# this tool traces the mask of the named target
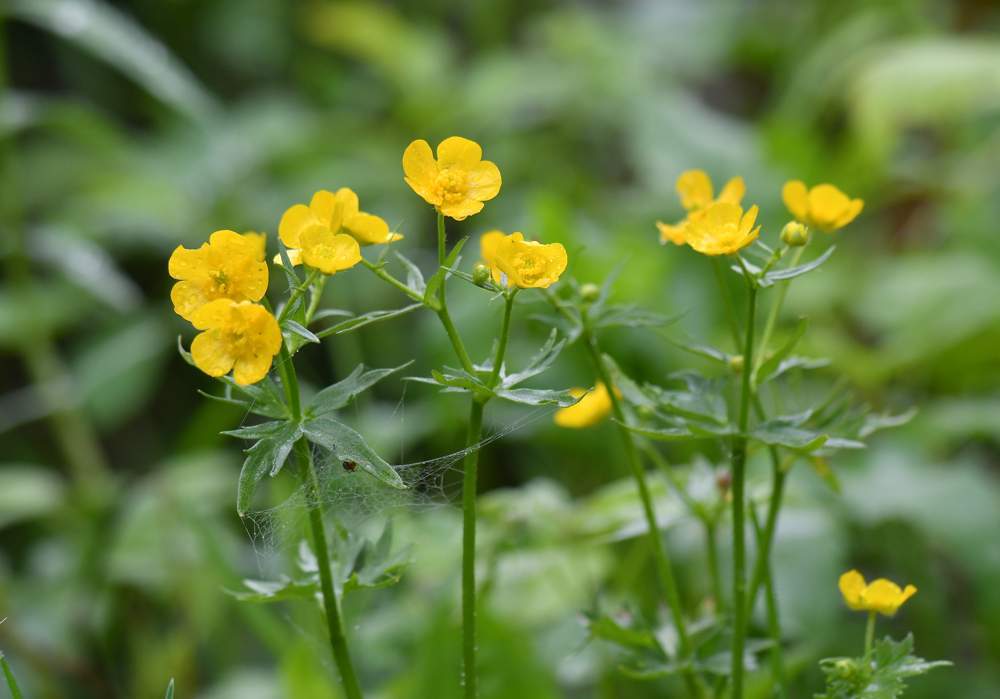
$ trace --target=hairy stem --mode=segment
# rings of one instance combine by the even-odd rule
[[[742,699],[745,638],[747,629],[745,511],[745,474],[751,388],[749,367],[753,366],[754,343],[757,289],[755,284],[748,279],[748,298],[747,325],[744,337],[744,369],[742,376],[738,421],[738,434],[733,438],[732,451],[732,473],[733,563],[732,590],[733,618],[732,664],[731,669],[732,699]]]

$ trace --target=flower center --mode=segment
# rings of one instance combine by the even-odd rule
[[[467,192],[466,181],[466,174],[462,171],[449,168],[439,172],[435,181],[435,188],[443,204],[456,204],[465,198]]]
[[[520,254],[515,257],[514,262],[514,266],[517,270],[518,274],[525,283],[532,284],[538,281],[544,276],[546,269],[542,261],[537,256],[529,254]]]
[[[226,292],[229,282],[228,275],[222,270],[211,271],[209,275],[219,292],[224,294]]]

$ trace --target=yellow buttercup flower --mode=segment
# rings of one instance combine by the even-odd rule
[[[735,253],[752,243],[759,236],[760,226],[754,227],[759,208],[755,204],[744,213],[740,205],[729,202],[716,202],[692,215],[689,219],[685,234],[689,245],[698,252],[708,255],[719,255]]]
[[[903,590],[894,582],[881,578],[867,584],[862,574],[856,570],[852,570],[839,577],[839,588],[848,607],[857,611],[877,612],[887,616],[893,616],[903,604],[917,592],[917,587],[908,584]]]
[[[822,184],[809,188],[801,181],[793,180],[786,183],[782,190],[782,198],[788,209],[799,221],[828,233],[831,233],[847,225],[859,215],[863,208],[864,202],[860,199],[852,199],[832,184]]]
[[[607,388],[603,383],[599,383],[592,391],[581,388],[573,388],[569,391],[572,396],[580,399],[576,404],[557,410],[554,416],[555,424],[562,427],[579,429],[589,427],[599,423],[609,415],[612,409],[612,402]]]
[[[544,244],[534,241],[525,241],[522,233],[516,232],[510,235],[505,235],[499,231],[491,231],[481,236],[481,251],[484,262],[490,269],[491,275],[497,283],[524,288],[546,288],[556,282],[565,270],[568,262],[567,254],[564,246],[558,243]]]
[[[233,371],[233,377],[237,384],[245,385],[258,382],[266,376],[271,366],[273,358],[280,351],[282,340],[280,328],[274,316],[261,305],[245,301],[237,302],[227,299],[218,299],[202,306],[192,316],[192,322],[197,329],[204,331],[197,335],[191,345],[191,355],[196,366],[210,376],[219,377]]]
[[[493,162],[482,160],[482,148],[478,143],[461,137],[452,136],[438,144],[436,161],[428,143],[424,140],[414,140],[405,150],[402,160],[406,183],[427,202],[436,207],[440,213],[456,220],[461,220],[482,210],[485,201],[493,199],[499,192],[501,185],[500,171]]]
[[[360,211],[357,195],[348,188],[341,188],[335,193],[324,190],[315,193],[309,205],[295,204],[283,214],[279,224],[279,236],[288,249],[289,258],[293,265],[303,263],[329,275],[352,267],[361,260],[360,244],[366,245],[391,242],[397,238],[396,234],[390,233],[386,221],[376,216]]]
[[[727,182],[716,199],[712,182],[706,171],[696,169],[683,172],[678,178],[675,185],[682,205],[689,214],[685,219],[672,225],[657,220],[656,225],[660,233],[660,244],[671,242],[678,246],[688,242],[686,230],[691,216],[717,202],[740,203],[745,193],[745,184],[742,177],[734,177]]]
[[[176,313],[187,320],[191,320],[192,314],[203,305],[216,299],[227,298],[236,301],[256,301],[262,298],[268,286],[268,270],[265,261],[265,237],[261,234],[253,233],[239,234],[230,230],[220,230],[211,234],[208,242],[195,249],[188,249],[178,245],[168,261],[168,274],[179,281],[171,289],[171,298]]]

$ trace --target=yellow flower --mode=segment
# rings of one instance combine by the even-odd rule
[[[802,181],[794,180],[786,183],[782,190],[782,198],[787,207],[796,219],[808,225],[818,228],[824,232],[831,233],[847,225],[859,215],[863,208],[863,200],[850,198],[836,187],[830,184],[820,184],[809,189]]]
[[[482,149],[478,143],[461,137],[452,136],[438,144],[436,161],[428,143],[424,140],[414,140],[405,150],[402,161],[406,183],[427,202],[436,207],[440,213],[456,220],[461,220],[482,210],[485,202],[497,196],[501,186],[501,176],[498,168],[493,162],[482,160]]]
[[[192,322],[197,329],[204,331],[197,335],[191,345],[191,355],[196,366],[210,376],[220,377],[232,370],[234,380],[241,385],[256,383],[266,376],[271,366],[273,358],[280,350],[283,339],[275,317],[261,305],[245,301],[237,302],[227,299],[219,299],[202,306],[192,315]]]
[[[315,193],[309,205],[297,204],[289,208],[282,217],[279,224],[279,235],[283,243],[289,248],[289,258],[293,265],[303,263],[329,275],[352,267],[361,260],[359,243],[365,245],[391,242],[399,237],[395,234],[390,233],[386,222],[377,216],[359,211],[359,202],[356,194],[348,188],[341,188],[335,193],[324,190]]]
[[[682,205],[688,213],[687,217],[678,223],[671,225],[657,220],[656,225],[659,230],[661,245],[670,242],[680,246],[687,242],[686,228],[692,215],[717,202],[740,203],[745,193],[745,184],[742,177],[734,177],[725,184],[717,199],[713,197],[714,189],[710,178],[706,172],[697,169],[683,172],[678,178],[675,185]]]
[[[890,617],[895,614],[899,608],[904,603],[918,591],[914,585],[907,585],[903,590],[894,582],[881,578],[867,585],[863,576],[856,570],[852,570],[839,577],[839,588],[848,607],[857,611],[877,612]]]
[[[227,298],[236,301],[256,301],[261,299],[266,291],[268,283],[268,270],[265,261],[265,237],[256,233],[239,234],[230,230],[222,230],[212,233],[208,242],[195,249],[188,249],[178,245],[168,261],[168,274],[179,282],[172,287],[171,298],[176,313],[187,320],[191,320],[192,314],[203,305],[216,299]]]
[[[738,204],[727,202],[716,202],[690,216],[686,229],[687,243],[698,252],[708,255],[719,255],[735,253],[753,242],[759,236],[760,226],[754,227],[759,207],[755,205],[744,213]]]
[[[510,235],[505,235],[499,231],[491,231],[481,236],[481,251],[484,262],[490,269],[493,278],[497,283],[524,288],[546,288],[557,281],[566,268],[568,260],[564,246],[558,243],[544,244],[534,241],[525,241],[522,233],[516,232]]]
[[[612,406],[610,395],[604,383],[599,383],[592,391],[581,388],[570,388],[570,394],[575,398],[581,398],[578,402],[568,407],[558,410],[554,417],[555,424],[562,427],[579,429],[589,427],[599,423],[611,412]]]

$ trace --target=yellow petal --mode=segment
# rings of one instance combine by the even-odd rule
[[[686,221],[682,221],[680,224],[674,225],[667,224],[657,220],[656,225],[660,234],[660,243],[665,244],[671,242],[676,245],[683,245],[687,242],[685,233],[686,225]]]
[[[238,322],[239,318],[236,309],[239,304],[230,299],[220,298],[203,305],[192,314],[190,320],[196,329],[205,330],[212,328],[222,328],[231,326],[234,322]]]
[[[455,168],[470,170],[482,160],[482,147],[474,141],[458,136],[452,136],[442,141],[437,148],[437,159],[439,169]]]
[[[857,570],[852,570],[840,576],[838,585],[841,593],[848,607],[853,610],[860,610],[864,609],[863,602],[863,595],[866,585],[864,578]]]
[[[570,394],[575,398],[581,398],[576,404],[557,410],[554,416],[555,424],[562,427],[579,429],[589,427],[599,423],[610,414],[612,406],[609,394],[605,386],[602,382],[590,392],[577,388],[570,390]]]
[[[843,213],[834,223],[834,228],[837,229],[844,227],[853,221],[862,211],[864,203],[862,199],[853,199]]]
[[[319,270],[325,274],[331,275],[337,272],[351,268],[361,260],[359,243],[351,236],[344,234],[334,234],[328,229],[315,227],[304,230],[302,234],[302,242],[303,260],[306,264]]]
[[[346,220],[359,212],[359,200],[357,194],[351,189],[345,187],[338,190],[335,197],[336,204],[331,222],[331,230],[338,232]]]
[[[390,242],[394,239],[390,234],[388,224],[380,217],[367,213],[359,212],[352,215],[344,220],[342,227],[343,232],[352,236],[362,245],[380,244]]]
[[[301,248],[300,235],[304,228],[321,225],[310,208],[301,204],[296,204],[288,209],[283,215],[279,223],[279,237],[288,248]]]
[[[745,183],[742,177],[738,176],[729,180],[725,185],[719,195],[717,200],[738,204],[740,204],[746,190]]]
[[[302,264],[302,253],[300,249],[287,249],[286,252],[290,262],[293,267]],[[272,260],[275,265],[283,266],[283,262],[280,253],[274,256]]]
[[[739,229],[741,234],[745,236],[748,235],[755,222],[759,210],[757,205],[753,205],[745,212],[740,220]]]
[[[198,283],[190,281],[179,281],[173,287],[170,295],[176,314],[189,321],[193,313],[212,299],[207,295],[205,287]]]
[[[318,190],[313,196],[308,207],[318,222],[326,226],[330,227],[336,202],[336,195],[328,190]]]
[[[485,207],[482,202],[471,198],[467,198],[455,203],[445,203],[438,206],[439,211],[444,215],[456,220],[462,220],[481,211]]]
[[[208,254],[208,245],[207,243],[196,249],[189,249],[179,246],[174,250],[168,262],[168,273],[170,277],[180,280],[194,278],[207,272]]]
[[[709,177],[705,171],[696,169],[683,172],[676,181],[676,189],[680,197],[682,206],[688,211],[707,207],[713,200],[713,187]]]
[[[274,316],[262,306],[255,304],[241,304],[240,309],[245,338],[241,347],[242,351],[235,359],[233,370],[233,377],[236,382],[243,385],[255,383],[266,376],[271,366],[274,357],[280,350],[282,340],[280,329]]]
[[[261,353],[256,355],[241,357],[234,362],[233,369],[233,378],[236,383],[242,385],[246,385],[256,383],[266,377],[269,371],[273,361],[273,355],[269,355]]]
[[[903,592],[897,584],[891,581],[880,578],[869,584],[863,593],[864,608],[870,611],[875,611],[887,616],[894,615],[904,601]]]
[[[788,181],[783,187],[782,192],[782,198],[787,208],[798,221],[805,223],[810,223],[809,216],[808,191],[806,186],[802,181],[796,180]]]
[[[196,366],[205,373],[214,377],[224,376],[233,366],[234,360],[229,343],[226,339],[224,331],[217,329],[211,329],[197,335],[191,345],[192,358]]]
[[[502,180],[499,168],[491,161],[481,161],[466,168],[467,178],[468,196],[479,201],[487,201],[495,198],[500,191]]]
[[[436,206],[441,200],[435,195],[434,186],[439,170],[430,147],[426,141],[421,139],[411,142],[404,152],[402,160],[405,181],[415,192],[429,203]]]
[[[835,186],[828,184],[821,184],[812,188],[808,194],[808,203],[809,215],[815,225],[825,230],[832,230],[835,223],[849,211],[851,203],[848,197]]]

